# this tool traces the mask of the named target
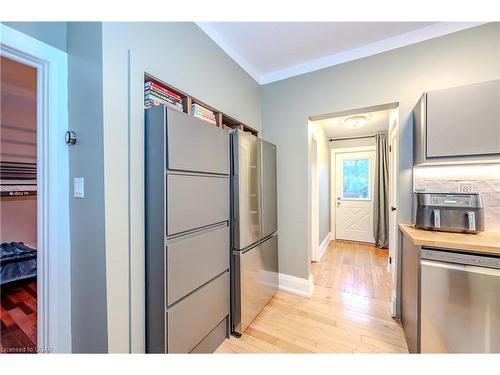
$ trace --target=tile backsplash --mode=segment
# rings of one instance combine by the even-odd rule
[[[500,164],[487,164],[483,165],[465,165],[443,166],[429,166],[415,167],[413,170],[413,191],[440,192],[449,192],[451,193],[472,191],[481,193],[485,210],[485,223],[486,229],[495,230],[500,230]]]

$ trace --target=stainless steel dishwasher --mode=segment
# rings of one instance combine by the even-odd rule
[[[421,248],[421,353],[500,353],[500,257],[467,254],[446,250]]]

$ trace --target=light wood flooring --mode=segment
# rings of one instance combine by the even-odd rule
[[[337,241],[331,242],[321,261],[312,265],[312,270],[314,281],[314,291],[311,299],[303,298],[279,290],[272,299],[240,338],[232,337],[227,340],[217,349],[216,353],[408,353],[407,347],[401,325],[391,318],[390,296],[392,289],[392,279],[386,267],[388,252],[368,245]]]

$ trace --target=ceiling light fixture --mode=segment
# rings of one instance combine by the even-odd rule
[[[360,128],[364,126],[368,123],[369,117],[365,115],[356,115],[354,116],[347,117],[343,119],[342,120],[342,124],[345,128],[350,129],[356,129]]]

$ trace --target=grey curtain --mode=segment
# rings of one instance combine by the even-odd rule
[[[376,144],[376,157],[374,181],[374,217],[373,224],[375,243],[378,248],[388,248],[389,208],[389,148],[388,144],[387,133],[380,133],[375,136]]]

